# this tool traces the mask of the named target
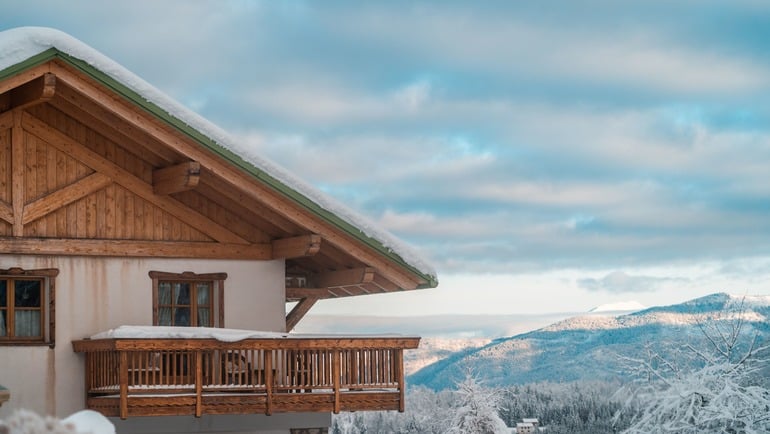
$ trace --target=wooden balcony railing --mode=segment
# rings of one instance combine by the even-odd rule
[[[118,338],[73,341],[74,351],[85,353],[85,384],[87,408],[115,417],[172,415],[237,414],[285,412],[331,412],[369,410],[404,410],[404,385],[403,349],[417,348],[419,337],[369,337],[365,338],[314,338],[250,339],[234,342],[224,342],[213,339],[130,339]]]

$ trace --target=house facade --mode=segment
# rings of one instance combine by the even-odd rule
[[[289,333],[318,300],[436,287],[435,272],[407,246],[269,162],[256,157],[210,123],[191,113],[106,57],[70,37],[51,29],[25,28],[0,32],[0,382],[13,397],[0,408],[0,419],[19,407],[61,417],[88,407],[115,419],[118,432],[283,432],[329,426],[330,412],[365,410],[403,410],[403,350],[416,347],[420,338],[391,336],[303,336]],[[287,315],[286,303],[296,303]]]

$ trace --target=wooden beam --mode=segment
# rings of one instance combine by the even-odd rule
[[[159,169],[153,170],[153,190],[155,194],[164,195],[185,191],[193,189],[198,185],[200,178],[200,162],[191,161]]]
[[[24,238],[8,237],[0,237],[0,252],[13,254],[95,256],[158,257],[177,258],[238,259],[265,260],[271,260],[271,246],[267,244],[239,244],[204,242],[131,241],[123,240],[97,239]]]
[[[222,243],[249,244],[246,240],[217,223],[168,196],[155,195],[151,186],[132,174],[114,163],[105,159],[61,132],[51,127],[31,114],[24,112],[22,122],[24,129],[95,170],[109,177],[116,183],[121,185],[130,191],[173,215],[199,231]]]
[[[293,302],[298,301],[304,298],[314,298],[321,299],[336,298],[338,297],[334,292],[327,288],[317,288],[295,287],[288,287],[285,289],[286,295],[285,297],[287,302]]]
[[[309,282],[311,286],[327,288],[351,286],[372,282],[374,280],[375,270],[369,267],[364,267],[345,270],[333,271],[314,274],[308,277]]]
[[[47,101],[54,97],[56,90],[56,76],[50,72],[45,74],[9,91],[4,104],[6,110],[21,110]]]
[[[273,258],[277,259],[282,258],[286,259],[313,256],[320,250],[321,244],[321,236],[316,234],[311,234],[295,237],[275,240],[272,242],[273,252]]]
[[[11,206],[3,202],[0,202],[0,219],[1,219],[12,225],[14,224],[13,210]]]
[[[357,240],[347,233],[300,206],[290,198],[257,180],[252,176],[233,166],[232,163],[193,142],[164,122],[149,114],[140,114],[134,103],[127,101],[106,88],[85,77],[69,66],[56,62],[51,62],[50,67],[60,80],[65,82],[130,125],[141,129],[155,139],[190,159],[201,162],[202,167],[209,170],[229,184],[229,188],[242,191],[247,195],[266,205],[270,210],[313,233],[321,234],[325,241],[349,253],[360,261],[372,266],[402,289],[413,289],[425,281],[422,278]]]
[[[100,173],[95,173],[74,183],[38,199],[24,207],[23,223],[26,224],[45,216],[54,211],[104,188],[111,184],[112,180],[106,176]]]
[[[289,313],[286,318],[286,332],[289,332],[293,330],[299,322],[309,311],[318,300],[317,298],[308,297],[300,300]]]
[[[23,211],[25,199],[24,189],[25,167],[25,145],[26,147],[25,133],[21,126],[21,121],[20,112],[14,112],[14,125],[11,131],[12,187],[13,228],[13,236],[18,237],[23,237]]]

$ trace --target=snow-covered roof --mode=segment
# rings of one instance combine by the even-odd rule
[[[403,337],[405,336],[392,334],[386,335],[364,335],[312,334],[301,334],[220,328],[200,327],[147,326],[124,325],[107,331],[101,332],[91,336],[91,340],[102,339],[215,339],[222,342],[235,342],[247,339],[310,339],[373,337]]]
[[[123,95],[134,97],[134,101],[178,128],[202,144],[265,183],[282,192],[321,217],[362,241],[422,275],[428,282],[428,286],[437,286],[435,267],[411,246],[403,242],[369,219],[364,217],[298,178],[284,168],[265,158],[212,123],[185,107],[105,55],[67,34],[54,29],[37,27],[21,27],[0,32],[0,79],[13,75],[26,68],[61,54],[83,63],[83,67],[104,75],[135,95]]]

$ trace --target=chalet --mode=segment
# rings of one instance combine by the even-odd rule
[[[399,336],[320,336],[289,333],[318,300],[436,287],[437,281],[432,267],[397,239],[250,151],[205,120],[187,110],[111,60],[69,36],[51,29],[23,28],[0,32],[0,378],[13,397],[0,408],[1,419],[20,407],[59,417],[90,408],[112,418],[121,434],[136,432],[305,432],[330,426],[331,412],[366,410],[404,410],[403,350],[417,347],[420,338]]]

